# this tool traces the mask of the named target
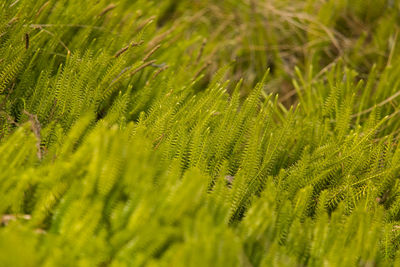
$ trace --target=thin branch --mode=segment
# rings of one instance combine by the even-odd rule
[[[145,63],[144,63],[137,68],[138,69],[133,70],[130,74],[130,76],[132,76],[141,70],[150,65],[156,62],[156,60],[153,60],[149,61]]]
[[[116,6],[116,5],[112,3],[110,4],[102,10],[98,16],[103,16],[107,13],[117,7]]]
[[[380,107],[390,102],[399,96],[400,96],[400,91],[397,92],[391,96],[374,106],[360,112],[352,115],[352,119],[353,118],[366,114],[370,112],[376,108],[376,107]]]
[[[151,57],[161,46],[160,44],[156,46],[147,53],[144,57],[142,61],[144,62],[145,61]]]

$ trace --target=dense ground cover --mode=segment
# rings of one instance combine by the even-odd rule
[[[400,2],[395,0],[307,0],[154,1],[17,0],[0,2],[0,266],[400,266],[400,156],[399,139],[400,53],[399,40]]]

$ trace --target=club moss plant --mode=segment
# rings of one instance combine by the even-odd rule
[[[93,1],[71,0],[18,0],[0,2],[0,266],[400,266],[400,150],[398,146],[400,129],[400,59],[399,36],[400,2],[379,0],[297,0],[156,1],[140,0]]]

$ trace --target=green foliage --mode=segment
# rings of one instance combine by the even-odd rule
[[[146,1],[17,0],[0,3],[0,266],[396,266],[400,264],[400,200],[399,95],[400,59],[398,39],[400,3],[396,1],[243,1]]]

